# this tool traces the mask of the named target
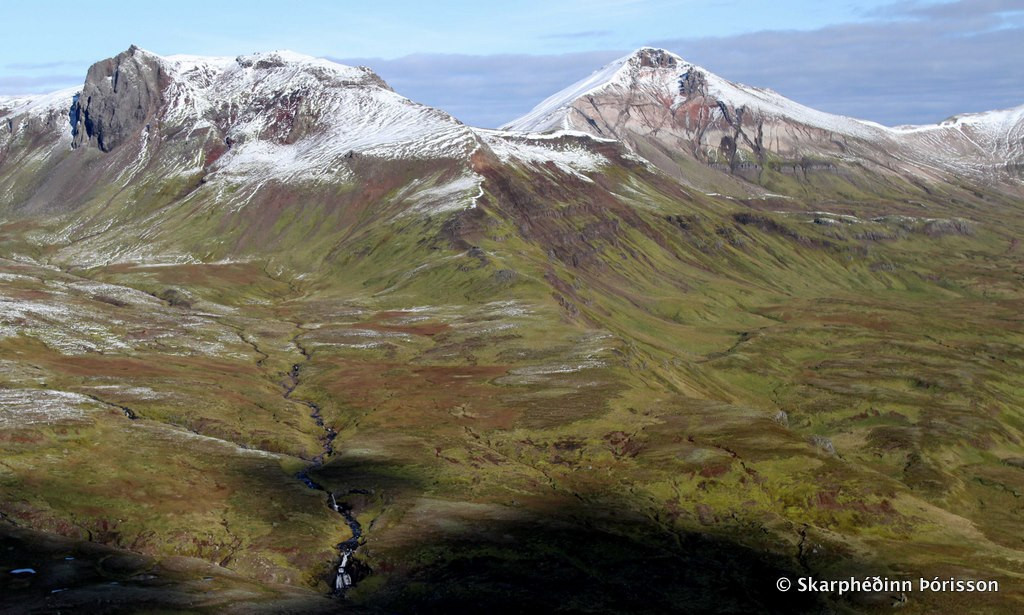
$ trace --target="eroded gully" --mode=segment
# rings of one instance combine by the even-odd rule
[[[349,507],[337,501],[336,494],[319,484],[309,476],[309,472],[322,466],[325,460],[334,453],[334,443],[337,433],[333,428],[325,424],[320,406],[314,402],[291,397],[299,385],[302,366],[311,360],[311,355],[298,341],[297,336],[292,342],[304,358],[303,362],[294,364],[289,372],[283,396],[286,400],[305,405],[310,411],[310,416],[324,434],[320,439],[322,446],[322,452],[311,459],[311,464],[296,475],[307,487],[326,494],[326,505],[333,511],[341,516],[352,533],[351,538],[338,544],[339,557],[333,583],[333,592],[342,596],[354,583],[352,572],[353,555],[358,548],[362,532],[361,526]],[[349,493],[366,493],[361,490],[354,490]]]

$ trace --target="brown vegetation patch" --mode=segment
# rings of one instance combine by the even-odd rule
[[[479,428],[509,428],[518,414],[499,394],[499,390],[489,382],[507,372],[507,366],[427,366],[411,367],[403,363],[379,362],[339,359],[328,360],[315,379],[317,384],[342,406],[367,415],[363,422],[384,424],[391,428],[407,428],[437,433],[447,431],[467,422]],[[452,411],[461,406],[462,411]]]

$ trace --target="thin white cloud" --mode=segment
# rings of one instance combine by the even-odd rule
[[[13,95],[46,93],[69,87],[84,82],[84,71],[81,75],[57,74],[26,76],[22,75],[10,76],[0,76],[0,95]]]

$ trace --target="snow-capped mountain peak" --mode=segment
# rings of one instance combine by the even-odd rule
[[[622,57],[541,102],[531,112],[504,126],[504,130],[534,133],[574,130],[620,141],[664,171],[688,183],[700,180],[684,170],[683,159],[693,159],[758,184],[765,172],[801,175],[809,171],[833,172],[855,160],[881,174],[902,173],[931,176],[943,171],[981,176],[1013,169],[1024,156],[1024,108],[957,116],[937,125],[889,128],[876,123],[819,111],[791,100],[772,90],[730,81],[667,50],[646,47]]]
[[[527,114],[502,126],[503,130],[526,132],[544,132],[563,129],[568,130],[575,128],[569,117],[572,104],[578,99],[612,86],[628,87],[634,76],[639,70],[663,68],[674,69],[685,62],[680,56],[666,50],[645,47],[612,61],[585,78],[552,95],[538,104]]]
[[[505,125],[503,129],[530,132],[543,132],[562,129],[587,129],[588,115],[576,104],[579,100],[602,94],[629,97],[645,95],[677,108],[692,97],[701,96],[711,100],[713,106],[727,105],[736,109],[743,108],[763,114],[793,119],[814,127],[850,135],[867,136],[885,128],[872,123],[821,112],[792,101],[774,91],[731,82],[665,49],[643,47],[606,65],[588,76],[539,103],[531,112]]]
[[[345,174],[345,159],[357,155],[393,158],[463,157],[477,144],[471,130],[444,112],[412,102],[393,91],[379,76],[366,67],[353,67],[289,51],[277,51],[232,57],[162,56],[135,47],[92,66],[70,114],[75,147],[95,147],[106,152],[129,146],[139,147],[140,161],[150,155],[152,148],[169,141],[189,140],[190,160],[180,171],[200,168],[216,177],[243,177],[250,179],[322,179]]]
[[[1024,157],[1024,107],[996,112],[960,115],[936,125],[892,128],[811,109],[768,89],[731,82],[662,48],[644,47],[617,59],[539,104],[532,112],[506,125],[504,133],[471,129],[444,112],[415,103],[395,93],[374,71],[284,50],[229,57],[180,55],[162,56],[134,46],[91,67],[82,87],[42,96],[0,97],[0,114],[8,129],[0,134],[0,158],[15,143],[42,143],[49,155],[73,148],[110,154],[107,165],[124,171],[121,181],[128,182],[135,173],[200,177],[204,183],[262,185],[268,181],[348,182],[357,157],[415,160],[442,159],[469,162],[476,151],[490,148],[501,162],[516,160],[534,168],[557,169],[581,177],[605,163],[590,149],[601,140],[620,142],[634,154],[689,185],[717,192],[719,179],[707,180],[691,165],[695,161],[726,173],[731,187],[744,180],[751,186],[789,175],[803,178],[809,173],[843,173],[854,164],[877,174],[909,174],[931,177],[945,171],[989,176],[991,170],[1014,172]],[[744,183],[736,192],[759,192]],[[590,144],[580,134],[599,139]]]

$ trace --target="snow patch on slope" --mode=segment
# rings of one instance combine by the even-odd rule
[[[1024,104],[1014,108],[954,116],[938,124],[902,126],[891,129],[905,141],[914,144],[920,151],[928,153],[932,160],[948,164],[969,165],[967,153],[981,157],[995,163],[1024,162]]]
[[[552,165],[564,173],[576,176],[587,181],[593,181],[584,173],[598,171],[609,163],[607,158],[583,145],[578,139],[597,140],[586,134],[572,131],[563,131],[552,134],[539,135],[477,129],[476,132],[500,160],[505,163],[512,162],[542,168]],[[562,141],[561,137],[572,137]]]
[[[0,138],[0,143],[7,139],[17,139],[32,125],[44,125],[47,130],[57,134],[58,138],[53,144],[54,148],[69,148],[72,137],[72,128],[70,118],[70,112],[75,96],[81,91],[80,86],[61,90],[49,94],[13,97],[0,97],[0,117],[12,120],[11,126],[15,127],[14,133]],[[40,159],[46,156],[47,152],[43,150],[32,157]]]
[[[65,113],[67,130],[70,131],[70,119],[67,114],[70,110],[75,95],[81,90],[80,85],[46,94],[19,96],[6,96],[0,97],[0,110],[13,117],[27,115],[44,118],[56,111]]]
[[[411,185],[406,193],[400,196],[402,200],[411,203],[410,207],[404,211],[403,215],[414,213],[428,213],[433,214],[475,208],[477,200],[483,196],[483,177],[474,173],[468,173],[452,180],[427,187],[419,187],[425,183],[418,180]]]
[[[553,130],[567,130],[573,127],[569,117],[570,108],[576,100],[623,80],[625,64],[636,54],[630,54],[614,61],[595,71],[589,76],[546,98],[525,115],[500,127],[504,130],[523,132],[547,132]]]

